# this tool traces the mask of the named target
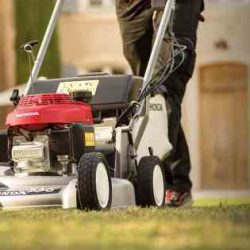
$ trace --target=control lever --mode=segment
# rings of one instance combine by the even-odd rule
[[[21,46],[21,49],[27,53],[33,53],[33,50],[35,46],[39,44],[38,40],[33,40],[31,41],[30,41],[26,43]]]

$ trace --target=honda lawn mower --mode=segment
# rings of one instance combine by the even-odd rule
[[[165,191],[165,176],[162,161],[172,149],[168,139],[168,122],[166,105],[164,96],[155,91],[178,66],[175,61],[176,56],[183,56],[183,49],[176,42],[170,28],[175,1],[168,0],[154,45],[145,77],[141,78],[128,75],[119,75],[113,76],[102,73],[91,74],[73,78],[45,80],[38,80],[38,75],[63,5],[64,0],[57,0],[52,16],[36,59],[33,53],[33,47],[38,43],[35,41],[29,42],[22,47],[35,62],[24,94],[19,96],[18,90],[14,90],[11,99],[15,108],[7,117],[6,121],[7,131],[0,132],[0,208],[5,209],[35,208],[49,207],[74,208],[90,210],[103,210],[111,208],[119,208],[138,205],[143,207],[152,206],[160,207],[164,205]],[[170,61],[156,73],[154,70],[160,48],[167,32],[172,40]]]

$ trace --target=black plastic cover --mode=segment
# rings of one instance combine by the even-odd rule
[[[108,110],[113,109],[122,108],[126,107],[129,102],[129,98],[132,86],[133,79],[131,75],[117,75],[113,76],[107,75],[102,76],[98,75],[96,76],[79,77],[71,78],[57,79],[38,81],[33,84],[28,94],[56,93],[58,88],[59,84],[63,82],[72,82],[72,83],[81,81],[92,80],[99,80],[99,83],[94,96],[93,94],[92,104],[95,109],[100,110]]]
[[[86,146],[85,137],[85,133],[93,133],[94,135],[94,128],[91,126],[87,126],[80,124],[73,124],[68,128],[60,130],[52,130],[50,136],[50,148],[52,156],[63,155],[69,155],[71,159],[75,162],[78,162],[83,153],[93,152],[96,148],[93,146]]]
[[[8,137],[7,132],[5,129],[4,131],[0,131],[0,162],[5,163],[9,162],[8,161]]]

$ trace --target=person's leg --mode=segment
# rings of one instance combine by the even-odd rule
[[[187,83],[191,76],[191,72],[193,71],[193,67],[195,62],[195,52],[186,51],[186,58],[182,66],[166,81],[165,85],[167,89],[166,99],[169,104],[170,108],[169,115],[169,139],[174,149],[170,153],[169,157],[165,159],[164,164],[167,177],[166,179],[168,183],[167,187],[166,198],[166,205],[171,206],[183,206],[191,204],[192,200],[191,192],[192,184],[190,177],[191,164],[188,146],[186,140],[181,124],[181,106]]]
[[[193,73],[195,62],[195,52],[196,34],[201,8],[202,1],[200,0],[183,1],[179,0],[177,3],[174,20],[174,31],[180,43],[187,45],[187,49],[185,52],[185,59],[183,63],[169,78],[164,84],[167,90],[166,99],[169,107],[170,105],[169,114],[169,139],[173,147],[169,157],[164,162],[166,173],[167,187],[171,192],[167,193],[167,197],[170,193],[169,201],[170,199],[170,204],[177,205],[182,204],[181,202],[187,197],[191,190],[192,184],[189,176],[191,168],[191,165],[189,151],[183,130],[181,126],[181,106],[187,84]],[[168,54],[166,50],[166,46],[163,46],[161,52],[161,58]],[[157,65],[158,69],[164,63],[160,60]],[[173,198],[176,192],[181,195]],[[189,22],[182,23],[183,18]],[[160,21],[156,19],[155,22],[157,25]],[[156,17],[161,18],[160,13]],[[181,58],[177,58],[177,60],[181,60]]]
[[[129,63],[134,75],[143,76],[145,72],[149,58],[152,46],[153,29],[152,24],[152,13],[149,0],[135,0],[131,1],[127,0],[116,0],[116,11],[120,27],[122,37],[123,45],[123,49],[124,55]]]
[[[189,176],[191,168],[190,156],[188,147],[183,130],[181,126],[181,108],[182,102],[185,92],[186,86],[193,73],[194,68],[195,64],[196,55],[194,50],[187,50],[185,60],[182,66],[176,72],[173,77],[172,81],[167,81],[166,84],[170,98],[174,102],[172,105],[172,110],[170,116],[169,133],[170,139],[173,144],[174,148],[171,155],[171,160],[172,162],[170,166],[173,178],[173,183],[172,190],[179,192],[190,192],[192,185]]]
[[[167,188],[178,192],[190,192],[192,185],[189,176],[191,168],[191,164],[190,159],[188,146],[185,137],[181,124],[181,107],[183,98],[188,80],[189,80],[190,76],[181,71],[186,67],[184,62],[183,66],[172,75],[170,77],[165,84],[167,91],[166,98],[168,103],[170,107],[169,114],[169,139],[173,147],[173,149],[170,154],[168,158],[164,162],[164,166],[165,164],[168,185]]]
[[[168,93],[168,97],[171,107],[171,112],[169,118],[169,137],[173,147],[167,167],[171,173],[170,177],[172,181],[170,189],[174,191],[183,193],[191,191],[192,185],[189,175],[190,175],[191,165],[189,150],[181,124],[181,106],[185,92],[187,83],[192,76],[194,70],[196,58],[195,48],[196,42],[196,35],[201,12],[203,9],[203,0],[193,0],[187,1],[179,0],[177,3],[174,19],[173,29],[176,36],[180,43],[187,46],[185,53],[185,60],[181,66],[165,83]]]

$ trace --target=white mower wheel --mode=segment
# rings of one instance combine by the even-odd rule
[[[139,163],[137,173],[136,193],[136,197],[137,205],[144,207],[154,206],[157,207],[162,207],[165,202],[165,193],[166,187],[165,176],[163,168],[162,163],[158,157],[152,156],[148,156],[142,158]]]
[[[78,179],[77,192],[78,208],[84,210],[106,210],[111,207],[112,195],[112,191],[111,178],[109,172],[108,165],[104,155],[100,153],[95,152],[93,153],[88,153],[83,155],[80,160],[78,168]]]

